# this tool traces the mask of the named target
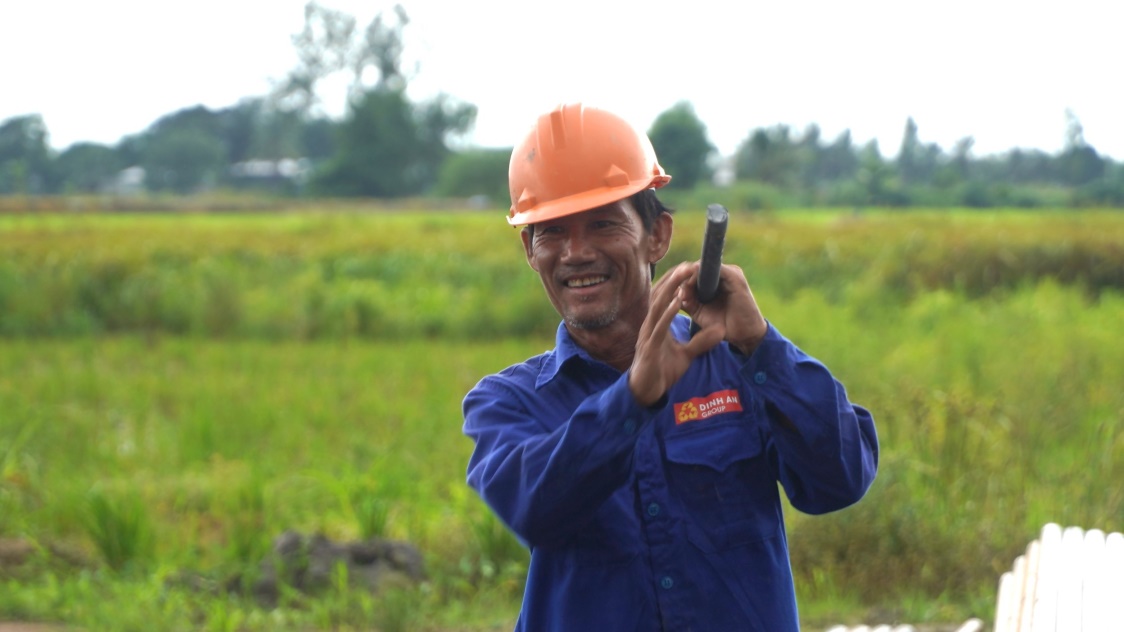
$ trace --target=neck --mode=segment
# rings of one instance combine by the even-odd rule
[[[567,330],[578,346],[585,350],[595,359],[605,363],[623,372],[631,366],[635,353],[640,326],[631,324],[622,319],[618,319],[608,326],[595,329],[580,329],[567,326]]]

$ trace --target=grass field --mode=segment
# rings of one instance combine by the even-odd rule
[[[501,214],[313,211],[246,215],[14,215],[0,218],[0,618],[62,621],[93,629],[275,630],[279,629],[508,630],[517,609],[526,556],[462,482],[471,445],[460,433],[460,398],[481,376],[550,347],[556,318]],[[1124,214],[1103,212],[881,213],[847,214],[805,211],[732,217],[726,260],[744,266],[766,315],[791,339],[832,368],[854,400],[873,410],[883,446],[880,474],[867,499],[852,508],[824,517],[787,516],[802,615],[808,630],[840,621],[953,621],[990,616],[998,577],[1045,522],[1124,530],[1124,438],[1124,251]],[[371,596],[344,582],[314,597],[288,593],[277,608],[265,608],[247,597],[199,589],[181,581],[185,573],[216,580],[252,570],[278,533],[290,528],[348,538],[378,535],[411,541],[425,553],[429,578],[422,586]],[[670,261],[697,258],[703,214],[683,212]]]

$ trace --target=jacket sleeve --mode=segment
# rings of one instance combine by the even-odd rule
[[[527,545],[544,546],[561,542],[581,528],[611,494],[630,480],[632,452],[639,430],[653,418],[656,412],[641,407],[629,391],[626,372],[608,388],[587,397],[573,411],[559,410],[555,419],[535,418],[551,414],[533,386],[523,386],[501,374],[485,378],[464,398],[464,433],[476,443],[468,465],[467,481],[493,510]]]
[[[763,402],[770,428],[777,460],[778,477],[793,507],[806,513],[819,514],[841,509],[858,501],[872,484],[877,470],[879,449],[873,418],[867,410],[850,402],[843,386],[822,363],[806,354],[785,338],[770,324],[765,339],[740,369],[743,378]]]

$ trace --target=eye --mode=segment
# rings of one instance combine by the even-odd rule
[[[538,231],[544,235],[557,235],[562,233],[562,227],[559,225],[548,225],[543,227]]]
[[[592,223],[592,227],[595,229],[604,229],[612,227],[615,225],[615,222],[608,220],[599,220]]]

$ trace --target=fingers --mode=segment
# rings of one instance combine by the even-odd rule
[[[686,280],[690,278],[692,271],[690,264],[680,264],[665,274],[654,286],[651,293],[650,312],[657,309],[661,309],[669,301],[678,296]]]
[[[748,290],[748,282],[743,270],[739,266],[728,264],[721,265],[720,282],[721,290],[725,292],[734,292],[743,288]]]
[[[685,349],[692,359],[705,353],[722,342],[726,335],[726,330],[724,326],[718,325],[713,325],[700,329],[685,345]]]
[[[664,310],[655,325],[658,332],[667,332],[672,321],[679,312],[681,308],[681,293],[678,289],[664,305]]]
[[[697,262],[693,263],[681,263],[670,270],[659,279],[652,291],[659,291],[659,289],[669,286],[680,286],[695,272],[698,266]]]
[[[685,275],[684,271],[677,268],[668,273],[653,289],[649,307],[649,312],[642,325],[639,334],[641,340],[645,340],[659,336],[667,336],[672,321],[681,308],[681,278]]]
[[[696,301],[696,293],[695,282],[698,272],[698,262],[689,262],[680,264],[670,271],[661,279],[661,283],[666,283],[665,287],[673,286],[677,294],[681,307],[690,311],[689,306]]]

